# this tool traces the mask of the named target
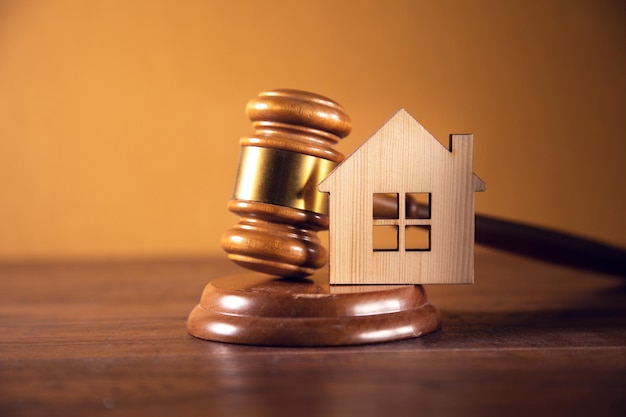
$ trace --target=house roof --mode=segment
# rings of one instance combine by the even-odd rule
[[[319,190],[323,192],[330,192],[330,183],[329,179],[337,175],[341,176],[341,172],[345,170],[350,170],[354,160],[354,156],[360,153],[372,141],[388,140],[389,137],[393,138],[404,139],[408,136],[415,140],[423,140],[430,141],[433,152],[437,155],[442,155],[446,153],[452,152],[452,146],[458,140],[463,140],[463,138],[471,138],[471,135],[451,135],[450,148],[446,148],[431,134],[407,111],[402,107],[384,124],[371,136],[365,141],[329,174],[319,185]],[[473,173],[473,189],[477,192],[486,190],[486,185],[482,179]]]

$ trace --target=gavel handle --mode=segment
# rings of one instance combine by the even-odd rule
[[[490,216],[475,214],[475,242],[480,245],[502,250],[552,263],[604,273],[616,275],[626,278],[626,250],[618,247],[545,228],[505,220]],[[392,214],[397,212],[397,199],[387,195],[376,195],[374,202],[374,217],[388,217]],[[415,214],[428,213],[429,207],[409,199],[407,210]]]
[[[478,244],[562,265],[626,277],[626,250],[614,246],[573,235],[525,224],[508,221],[494,217],[476,214],[475,219],[475,240]]]

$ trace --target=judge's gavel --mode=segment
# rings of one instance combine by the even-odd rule
[[[311,274],[327,262],[327,254],[317,235],[318,231],[328,229],[328,195],[318,191],[317,186],[345,156],[331,147],[351,131],[351,121],[341,105],[323,96],[298,90],[279,89],[263,92],[249,102],[246,111],[256,131],[254,136],[244,137],[239,141],[242,147],[238,172],[232,200],[228,204],[229,210],[241,216],[238,223],[224,234],[221,244],[231,260],[242,266],[255,271],[286,277],[302,277]],[[554,231],[477,214],[476,219],[476,243],[556,263],[619,275],[626,276],[626,253],[623,249]],[[386,217],[397,210],[397,199],[376,193],[372,217]],[[406,211],[421,212],[429,208],[409,199]]]
[[[341,105],[323,96],[298,90],[278,89],[260,93],[257,97],[248,102],[246,112],[255,129],[255,135],[240,139],[241,150],[239,165],[232,199],[228,202],[228,210],[240,216],[240,221],[223,235],[221,245],[232,261],[246,268],[269,274],[288,277],[300,277],[312,274],[327,262],[327,253],[317,235],[318,231],[328,229],[328,195],[318,191],[318,185],[345,156],[331,147],[351,131],[351,121]]]

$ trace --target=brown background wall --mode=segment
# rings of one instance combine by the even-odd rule
[[[404,107],[443,142],[451,132],[475,134],[475,171],[487,182],[488,192],[477,195],[477,211],[555,228],[626,246],[626,226],[624,109],[626,62],[626,11],[621,1],[505,1],[409,1],[389,0],[296,2],[290,1],[34,1],[0,0],[0,260],[145,256],[190,256],[219,253],[220,234],[236,220],[224,208],[232,189],[239,150],[238,138],[253,131],[243,112],[246,101],[262,89],[285,87],[305,89],[329,96],[343,104],[353,119],[354,130],[339,149],[347,154],[369,136],[400,107]]]

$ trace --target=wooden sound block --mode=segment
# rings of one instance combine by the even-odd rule
[[[328,281],[328,271],[316,273],[307,279],[281,278],[254,273],[219,278],[206,286],[199,305],[192,310],[188,320],[188,332],[198,338],[229,343],[270,346],[333,346],[375,343],[418,337],[436,330],[442,325],[439,312],[428,300],[424,289],[421,285],[350,286],[329,286]]]

